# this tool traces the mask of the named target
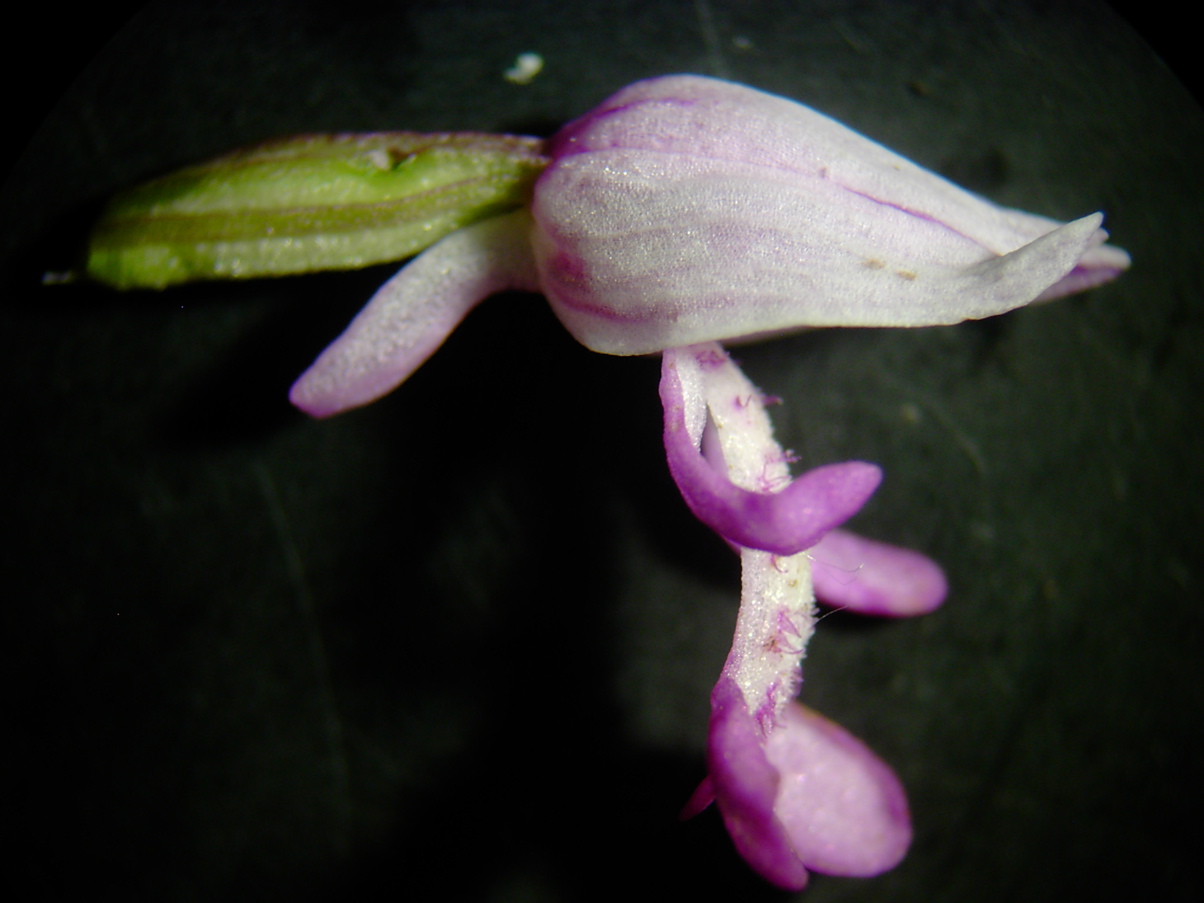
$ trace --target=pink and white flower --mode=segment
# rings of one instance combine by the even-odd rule
[[[761,875],[784,888],[802,888],[809,869],[841,875],[872,875],[893,867],[906,852],[911,830],[904,793],[894,773],[859,740],[797,703],[803,654],[815,625],[814,598],[858,612],[890,616],[918,615],[939,606],[947,589],[940,568],[922,555],[837,529],[863,505],[882,479],[879,467],[858,460],[818,467],[792,480],[786,454],[774,440],[761,396],[718,344],[815,326],[933,326],[992,315],[1102,284],[1129,266],[1127,253],[1107,244],[1099,212],[1066,224],[993,205],[803,105],[731,83],[693,76],[670,76],[632,84],[559,132],[543,148],[551,161],[537,181],[530,207],[453,232],[402,268],[295,384],[289,397],[310,415],[325,416],[373,401],[399,385],[432,354],[475,304],[504,288],[540,291],[572,335],[594,351],[620,355],[663,353],[661,392],[669,469],[691,511],[735,548],[742,560],[742,598],[733,645],[712,698],[707,777],[686,808],[689,815],[715,800],[738,850]]]

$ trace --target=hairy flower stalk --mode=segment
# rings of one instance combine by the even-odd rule
[[[694,814],[715,801],[739,853],[766,879],[784,888],[803,888],[809,870],[866,877],[893,867],[906,852],[912,831],[904,793],[896,775],[859,740],[796,701],[806,645],[815,628],[814,599],[864,614],[899,617],[929,612],[943,601],[947,584],[938,566],[924,556],[839,529],[865,503],[883,477],[877,465],[856,461],[824,465],[791,478],[788,456],[775,441],[761,396],[719,344],[819,326],[926,326],[986,317],[1102,284],[1128,268],[1128,254],[1107,244],[1099,212],[1066,224],[993,205],[803,105],[735,84],[693,76],[668,76],[631,84],[548,140],[480,135],[310,136],[251,150],[155,182],[116,201],[93,235],[89,273],[118,287],[160,286],[190,278],[255,275],[359,265],[421,252],[384,285],[344,332],[295,383],[289,397],[300,409],[321,418],[374,401],[398,386],[429,357],[476,304],[501,289],[541,291],[570,333],[591,350],[618,355],[661,353],[665,449],[670,472],[692,512],[736,549],[742,562],[742,591],[732,648],[713,692],[705,778],[682,814]]]
[[[737,545],[742,564],[743,590],[733,646],[723,672],[737,684],[763,735],[771,731],[783,706],[797,695],[801,678],[799,662],[814,628],[814,606],[809,564],[805,551],[779,552]],[[691,419],[707,418],[699,438],[707,448],[703,466],[756,499],[781,500],[785,491],[805,485],[801,479],[792,485],[785,454],[775,441],[758,392],[714,343],[664,352],[662,390],[667,410],[689,394],[696,397]],[[878,468],[854,462],[829,469],[851,469],[864,490],[847,510],[837,509],[833,519],[842,520],[855,511],[879,482]],[[671,444],[674,427],[667,421],[666,444]],[[689,476],[674,476],[689,491]],[[802,548],[813,546],[818,539],[807,537]],[[691,392],[680,388],[682,384],[698,383]],[[858,480],[862,468],[869,472],[869,479]],[[843,482],[837,476],[824,484]],[[809,508],[829,509],[822,504]]]

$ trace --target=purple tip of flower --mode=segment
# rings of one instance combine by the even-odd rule
[[[721,469],[709,461],[700,450],[701,424],[707,402],[703,385],[695,379],[700,351],[688,349],[671,349],[665,352],[660,390],[665,416],[664,440],[670,472],[689,507],[697,517],[731,543],[784,555],[794,554],[815,545],[825,533],[857,513],[880,483],[883,474],[878,466],[856,460],[815,468],[796,479],[780,491],[752,491],[736,486]]]
[[[834,875],[865,877],[879,874],[897,865],[907,851],[912,833],[906,798],[896,774],[859,740],[823,717],[794,702],[786,706],[768,737],[763,740],[736,683],[725,675],[713,691],[708,756],[710,787],[738,852],[760,875],[780,887],[797,891],[807,883],[807,869]],[[707,793],[701,786],[692,799]]]
[[[941,605],[947,593],[947,581],[941,568],[929,558],[917,552],[861,537],[843,530],[833,530],[824,536],[810,551],[814,591],[819,600],[830,606],[848,609],[862,614],[892,617],[907,617],[928,613]]]

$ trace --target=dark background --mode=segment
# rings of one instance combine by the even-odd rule
[[[702,775],[708,693],[728,648],[739,590],[736,559],[684,510],[662,463],[656,361],[595,356],[573,343],[537,296],[500,296],[481,307],[409,384],[376,406],[313,423],[286,405],[286,387],[394,268],[123,295],[87,285],[41,287],[40,273],[70,267],[91,215],[113,190],[244,143],[305,130],[476,129],[545,133],[638,77],[685,71],[724,76],[804,101],[998,202],[1066,220],[1099,209],[1135,266],[1122,280],[1088,294],[986,322],[914,331],[828,330],[738,350],[752,378],[785,402],[773,410],[781,440],[808,466],[855,457],[882,463],[887,481],[854,525],[865,534],[922,548],[946,566],[952,591],[942,611],[913,621],[875,622],[840,613],[823,619],[806,664],[805,701],[857,732],[897,768],[910,793],[917,839],[901,867],[873,881],[814,877],[808,901],[1196,899],[1201,889],[1191,828],[1200,812],[1201,672],[1201,321],[1204,116],[1141,34],[1165,51],[1153,6],[1132,25],[1099,2],[507,2],[451,3],[167,3],[121,12],[34,10],[39,27],[9,34],[10,153],[22,150],[3,192],[0,352],[5,403],[4,610],[11,762],[5,783],[9,876],[31,899],[560,901],[632,899],[781,899],[736,857],[714,811],[682,826],[675,813]],[[521,88],[501,75],[521,51],[541,52],[546,70]],[[1195,61],[1170,57],[1181,76]]]

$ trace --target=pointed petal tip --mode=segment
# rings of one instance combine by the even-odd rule
[[[1069,272],[1039,295],[1036,301],[1043,302],[1063,297],[1100,286],[1117,278],[1131,266],[1132,259],[1128,252],[1117,246],[1105,244],[1110,234],[1100,226],[1090,240],[1089,245]],[[1103,213],[1096,213],[1098,217],[1102,222]]]
[[[714,802],[715,794],[712,782],[708,774],[693,792],[678,815],[679,821],[686,821],[701,813]]]
[[[964,319],[978,319],[1003,313],[1028,304],[1040,297],[1048,296],[1051,290],[1076,269],[1080,261],[1091,249],[1102,220],[1102,214],[1094,213],[1058,227],[1009,253],[980,262],[962,271],[965,288],[976,300],[962,311]]]

